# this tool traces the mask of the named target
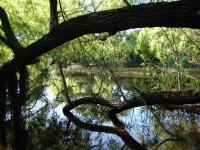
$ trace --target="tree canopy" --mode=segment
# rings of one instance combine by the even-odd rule
[[[122,122],[118,119],[117,114],[139,106],[144,106],[153,111],[152,105],[168,105],[199,104],[199,75],[191,76],[184,67],[199,67],[200,60],[199,55],[200,2],[196,0],[190,1],[124,1],[82,1],[72,0],[68,2],[60,0],[36,1],[27,0],[11,1],[1,0],[0,5],[0,43],[1,47],[0,56],[0,146],[15,149],[31,149],[31,145],[38,142],[30,138],[35,134],[39,135],[35,128],[40,125],[47,130],[46,134],[53,129],[44,122],[53,108],[64,103],[63,112],[68,119],[68,123],[59,122],[54,115],[48,123],[63,131],[51,134],[60,137],[66,132],[70,137],[76,134],[75,131],[82,133],[78,139],[83,137],[82,143],[89,135],[79,128],[92,131],[116,134],[124,141],[129,148],[145,149],[149,147],[137,141],[131,136]],[[96,112],[97,117],[100,113],[114,124],[112,126],[103,126],[103,122],[97,123],[80,120],[72,111],[78,113],[83,113],[87,116],[92,116],[91,112]],[[138,76],[144,76],[144,89],[139,87],[132,79],[130,85],[124,83],[123,76],[131,78]],[[144,73],[136,72],[133,76],[128,68],[135,64],[144,67]],[[40,117],[42,121],[37,126],[34,120]],[[48,90],[54,95],[51,101],[48,95]],[[55,144],[52,139],[48,139],[50,146]],[[131,94],[124,91],[126,87],[130,88]],[[78,128],[70,127],[72,121]],[[177,141],[185,139],[176,135]],[[71,136],[67,131],[74,132]],[[70,142],[66,145],[70,147]],[[66,131],[62,128],[66,127]],[[76,79],[81,74],[82,76]]]

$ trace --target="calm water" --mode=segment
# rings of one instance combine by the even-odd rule
[[[150,107],[141,107],[133,108],[118,114],[118,117],[125,126],[127,130],[135,140],[142,144],[150,149],[154,149],[158,144],[167,139],[177,139],[178,136],[184,139],[184,141],[174,141],[170,140],[161,145],[158,149],[200,149],[200,116],[196,114],[188,112],[179,109],[175,110],[168,110],[166,106],[165,108],[158,106],[154,106]],[[111,77],[99,76],[68,76],[66,79],[69,89],[69,94],[74,100],[81,97],[95,95],[109,99],[114,99],[121,102],[124,98],[128,98],[133,96],[137,96],[140,94],[135,90],[135,86],[139,90],[147,92],[150,87],[150,80],[146,79],[118,78],[117,80],[118,84],[111,79]],[[73,113],[80,117],[85,122],[93,120],[93,124],[113,126],[112,122],[110,121],[102,111],[99,113],[93,112],[98,106],[86,105],[81,109],[77,108],[73,110]],[[99,148],[102,149],[113,149],[123,147],[124,143],[117,135],[102,133],[92,132],[91,134],[90,139],[91,145],[100,145]],[[54,109],[63,119],[62,109],[65,104],[60,104]],[[55,98],[54,94],[51,92],[55,89],[52,87],[46,90],[49,100]],[[103,108],[99,107],[97,108],[101,110]],[[92,149],[98,149],[97,147]],[[129,149],[126,146],[125,149]]]

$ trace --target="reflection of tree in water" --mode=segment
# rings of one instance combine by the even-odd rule
[[[55,95],[54,102],[51,104],[53,108],[65,101],[66,104],[67,95],[71,98],[71,102],[68,102],[64,109],[64,114],[69,118],[66,120],[62,120],[55,115],[51,117],[48,116],[50,107],[44,107],[40,113],[36,114],[29,119],[26,126],[29,135],[28,142],[28,149],[90,149],[103,148],[116,149],[117,147],[126,149],[130,148],[141,149],[145,149],[148,147],[152,148],[157,146],[165,140],[171,138],[161,129],[160,124],[164,125],[167,130],[180,136],[185,138],[186,135],[180,135],[176,133],[178,124],[176,126],[170,123],[179,119],[181,113],[175,115],[174,118],[169,118],[169,120],[163,120],[163,117],[169,116],[165,111],[157,108],[151,107],[147,109],[141,108],[139,117],[135,117],[137,120],[128,121],[123,119],[125,117],[129,118],[130,109],[147,104],[151,105],[156,104],[166,104],[169,95],[172,103],[181,103],[175,99],[178,96],[182,97],[187,102],[188,98],[190,103],[199,97],[190,97],[191,92],[185,94],[180,92],[174,93],[165,93],[145,94],[143,95],[139,93],[132,95],[132,98],[128,97],[134,92],[126,89],[128,88],[133,89],[129,81],[124,85],[119,87],[116,83],[106,78],[107,75],[101,75],[93,77],[93,81],[89,82],[90,78],[81,77],[83,78],[71,77],[65,78],[67,86],[66,85],[67,92],[64,90],[63,81],[60,76],[54,76],[54,83],[55,87],[51,87]],[[180,147],[185,144],[188,147],[192,146],[199,147],[199,145],[194,143],[199,141],[198,135],[193,137],[192,133],[196,132],[199,127],[198,125],[193,125],[197,128],[189,133],[193,143],[182,141],[185,143],[179,145],[176,141],[174,145],[168,141],[160,146],[173,147]],[[161,122],[157,123],[154,116],[150,112],[154,110],[155,115],[159,117]],[[116,99],[116,97],[123,97],[121,91],[126,98],[127,99]],[[198,120],[197,116],[192,116],[194,120]],[[113,87],[117,87],[115,92],[113,92]],[[181,129],[185,127],[184,124],[181,124]],[[118,84],[122,84],[122,80],[119,80]],[[100,133],[95,135],[93,131]],[[36,90],[35,95],[39,95]],[[49,105],[49,100],[46,100]],[[156,110],[160,111],[158,114]],[[42,93],[42,89],[39,93]],[[138,136],[134,136],[135,133]],[[112,134],[115,135],[113,138]]]
[[[168,134],[163,134],[163,128],[160,127],[160,137],[162,140],[171,139],[172,142],[168,143],[167,141],[164,147],[172,149],[176,147],[188,149],[194,148],[199,149],[200,147],[199,140],[200,142],[200,136],[199,129],[200,125],[198,120],[200,120],[200,116],[196,114],[192,113],[189,113],[184,110],[169,110],[158,106],[156,107],[152,107],[153,110],[159,109],[161,111],[156,111],[156,115],[159,117],[160,123],[165,128],[164,132]],[[181,141],[177,142],[174,141],[178,141],[179,138],[180,140]],[[156,127],[156,122],[154,122],[155,124]]]
[[[171,93],[161,93],[149,94],[142,95],[138,97],[141,94],[136,91],[132,91],[135,82],[128,80],[126,83],[124,79],[119,79],[117,83],[121,85],[120,87],[111,80],[107,78],[106,74],[103,75],[99,73],[98,75],[92,76],[92,81],[90,76],[78,76],[66,78],[68,91],[67,92],[72,99],[68,106],[67,104],[64,109],[64,113],[72,123],[69,125],[74,129],[79,128],[81,138],[76,137],[70,142],[78,146],[76,139],[78,140],[85,149],[84,145],[89,145],[88,148],[105,148],[114,149],[111,147],[117,147],[126,149],[126,147],[140,149],[146,149],[145,147],[154,148],[164,141],[166,141],[159,148],[164,145],[172,144],[170,136],[166,136],[167,132],[171,129],[164,126],[166,130],[162,129],[163,125],[162,120],[157,123],[159,117],[155,117],[154,115],[159,116],[156,111],[152,114],[154,107],[144,107],[137,111],[137,116],[135,121],[132,116],[132,121],[128,121],[131,119],[124,120],[125,117],[129,118],[130,111],[129,109],[147,104],[159,104],[157,103],[165,104],[168,95],[172,97],[172,101],[176,103],[176,96],[180,95],[184,98],[184,93],[178,92],[174,95]],[[62,92],[58,94],[54,93],[57,95],[56,100],[66,100],[66,93]],[[62,87],[63,82],[61,79],[60,82],[56,82],[56,84]],[[73,135],[67,134],[65,136],[73,136],[74,132],[69,132]],[[61,140],[61,143],[65,145],[70,145],[68,144]],[[126,100],[123,102],[123,96],[126,96]],[[84,138],[87,137],[87,140],[79,140]],[[170,122],[172,122],[174,118],[171,118]],[[94,131],[98,133],[100,134],[94,134]],[[112,137],[115,133],[115,138]],[[143,99],[146,100],[144,104]],[[110,135],[104,133],[111,133]],[[86,134],[82,134],[83,131]],[[175,136],[174,138],[179,138]],[[108,99],[101,98],[103,97]],[[164,111],[160,111],[164,113]]]
[[[50,118],[46,120],[41,121],[40,118],[40,114],[36,115],[31,122],[29,129],[30,129],[30,133],[32,138],[28,141],[28,149],[61,149],[59,150],[66,149],[80,149],[78,148],[90,149],[90,134],[88,131],[80,129],[81,128],[74,126],[68,119],[67,121],[58,117],[57,115],[54,115]],[[46,124],[42,124],[42,122],[44,123]]]
[[[125,112],[126,115],[116,115],[120,119],[120,123],[114,116],[110,123],[107,118],[105,123],[104,120],[105,120],[104,116],[94,116],[96,113],[91,114],[84,117],[82,115],[79,115],[73,111],[77,115],[68,114],[69,120],[64,119],[55,114],[50,118],[46,120],[41,120],[41,118],[45,118],[42,113],[32,118],[32,120],[30,123],[30,133],[37,138],[33,138],[29,141],[30,147],[35,144],[35,148],[63,149],[67,148],[74,149],[78,148],[87,149],[114,149],[119,148],[128,149],[128,147],[124,145],[124,141],[130,148],[132,143],[135,147],[134,140],[135,139],[143,144],[145,147],[163,149],[171,149],[175,148],[186,149],[186,148],[191,149],[191,148],[198,149],[200,145],[199,144],[200,137],[199,134],[199,123],[198,121],[200,117],[198,115],[178,110],[171,111],[159,106],[148,107],[148,109],[145,107],[140,107],[133,109],[129,110],[129,115]],[[105,134],[107,133],[113,133],[111,134]],[[159,147],[157,146],[162,143]],[[95,108],[95,105],[92,106]],[[74,123],[77,125],[76,127]]]
[[[133,82],[129,82],[123,85],[122,79],[118,80],[116,77],[115,81],[106,78],[107,75],[100,74],[99,76],[93,76],[93,80],[90,82],[90,77],[81,76],[81,78],[69,76],[68,78],[57,76],[54,77],[54,86],[50,87],[56,96],[51,104],[53,108],[59,105],[67,100],[67,104],[63,110],[64,114],[68,117],[68,121],[61,120],[55,115],[49,118],[48,115],[50,108],[43,109],[42,112],[31,118],[27,123],[29,135],[28,145],[29,149],[97,149],[95,148],[104,149],[116,149],[117,147],[125,149],[143,149],[160,147],[169,148],[180,147],[185,144],[189,149],[191,146],[198,147],[200,146],[194,142],[200,141],[198,137],[191,142],[190,140],[181,145],[170,142],[173,140],[179,141],[184,139],[186,142],[185,135],[179,135],[175,127],[180,125],[169,124],[169,122],[180,120],[180,114],[177,114],[172,118],[163,121],[168,114],[159,107],[147,107],[147,105],[175,103],[173,104],[190,103],[197,103],[199,96],[193,96],[193,90],[185,92],[165,92],[144,94],[133,87]],[[140,106],[144,106],[139,112],[139,117],[135,120],[129,121],[122,119],[127,115],[129,119],[130,109]],[[102,133],[94,136],[93,132],[97,132]],[[176,98],[180,96],[183,101],[180,101]],[[104,133],[115,135],[115,139],[111,136]],[[128,87],[133,90],[133,91],[125,89]],[[134,136],[133,132],[136,132],[137,136]],[[169,135],[171,135],[174,134],[172,139]],[[156,113],[158,109],[160,113]],[[46,100],[49,105],[49,100]],[[195,125],[198,130],[199,127]]]
[[[157,149],[172,149],[176,148],[183,149],[199,149],[200,145],[199,144],[200,137],[199,130],[199,126],[200,126],[198,121],[200,118],[200,116],[192,113],[188,113],[184,111],[178,110],[174,110],[172,111],[167,109],[160,106],[153,106],[148,108],[148,110],[145,108],[141,108],[140,112],[141,120],[137,120],[137,124],[139,121],[139,124],[137,125],[138,131],[139,129],[138,136],[142,142],[147,147],[149,147]]]
[[[145,149],[149,145],[144,141],[142,144],[134,139],[129,132],[128,128],[124,122],[119,120],[117,115],[124,111],[135,107],[159,104],[190,104],[199,103],[199,92],[194,93],[193,89],[185,92],[161,92],[160,85],[154,87],[159,93],[150,93],[153,86],[149,86],[146,94],[134,87],[131,88],[139,94],[133,94],[131,98],[126,96],[120,82],[117,78],[114,73],[115,66],[123,66],[129,54],[138,49],[142,50],[144,62],[153,65],[157,53],[147,52],[152,49],[161,49],[167,52],[168,48],[161,46],[153,48],[150,47],[153,43],[148,42],[149,37],[140,36],[133,41],[123,44],[129,47],[117,46],[122,44],[120,40],[128,39],[130,32],[123,34],[117,32],[130,29],[149,27],[168,27],[172,28],[181,27],[200,28],[199,21],[199,1],[192,1],[168,2],[143,4],[131,7],[121,7],[125,5],[119,1],[111,3],[111,8],[106,1],[102,6],[102,2],[84,4],[74,1],[69,5],[63,1],[50,0],[49,3],[39,5],[30,1],[25,1],[21,3],[13,1],[13,5],[7,1],[3,1],[0,8],[1,30],[0,37],[1,43],[1,58],[2,56],[0,71],[0,147],[9,148],[16,150],[29,148],[30,149],[91,149],[98,146],[91,144],[91,134],[86,130],[116,134],[124,141],[129,148],[140,149]],[[94,76],[89,79],[86,87],[67,82],[62,70],[62,62],[68,64],[75,61],[82,63],[86,66],[98,65],[97,72],[101,75],[103,80],[96,80]],[[93,114],[97,117],[91,116],[88,111],[85,116],[89,116],[89,118],[81,118],[78,113],[77,107],[85,104],[92,105],[99,105],[103,115],[99,116],[99,112]],[[67,122],[58,119],[56,115],[49,117],[49,107],[51,103],[51,109],[62,103],[61,102],[67,103],[62,112],[68,117]],[[188,46],[188,41],[196,46],[195,51],[192,55],[198,54],[199,46],[196,44],[196,36],[190,37],[195,39],[191,41],[189,35],[185,35],[188,37],[185,43],[179,49],[193,49],[194,46]],[[115,93],[120,93],[120,99],[108,94],[111,93],[112,86],[103,85],[102,81],[109,78],[113,80],[117,89]],[[43,98],[46,86],[52,85],[55,97],[52,103],[49,99]],[[56,68],[60,71],[61,77],[56,80],[54,75],[50,75],[49,69],[52,64],[57,64]],[[180,41],[185,41],[181,38],[177,43],[175,39],[180,33],[175,31],[171,31],[177,36],[173,36],[171,44],[175,54],[177,52],[176,48]],[[179,55],[186,53],[184,52],[174,55],[177,64],[178,78],[178,85],[180,90],[180,78],[181,74],[180,70]],[[38,101],[44,101],[47,103],[34,113],[31,105],[35,106]],[[144,118],[143,125],[141,131],[148,137],[149,128],[145,128],[149,118]],[[174,124],[172,130],[168,128],[170,124],[164,130],[171,135],[178,130]],[[106,116],[114,125],[104,125],[104,119],[97,119]],[[190,129],[190,123],[179,123],[181,128]],[[164,127],[162,122],[154,116],[160,127]],[[34,10],[33,16],[27,16],[27,12]],[[91,105],[88,110],[93,111],[97,110]],[[88,107],[78,111],[82,114]],[[169,39],[168,32],[162,29]],[[49,18],[46,11],[50,8]],[[178,136],[187,136],[186,132]],[[116,33],[119,37],[112,38]],[[103,75],[107,71],[111,73]],[[160,61],[166,62],[163,58]],[[126,5],[131,5],[125,1]],[[153,122],[149,121],[153,127]],[[108,141],[113,141],[113,139],[108,139]],[[161,43],[154,40],[155,43]],[[78,91],[74,86],[79,88]],[[166,46],[165,42],[161,42]],[[135,35],[142,35],[138,33]],[[71,123],[72,121],[76,126]]]

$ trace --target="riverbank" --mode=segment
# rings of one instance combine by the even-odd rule
[[[156,70],[152,70],[145,68],[140,67],[138,68],[119,68],[115,70],[111,69],[112,68],[100,67],[84,67],[83,65],[79,64],[73,64],[67,67],[63,67],[63,71],[65,75],[84,75],[95,74],[93,75],[102,74],[106,74],[111,75],[113,72],[116,77],[125,78],[148,78],[152,77],[152,73]],[[198,68],[185,68],[183,73],[182,71],[181,73],[182,75],[186,75],[189,77],[196,79],[200,79],[200,69]],[[161,75],[161,72],[166,73],[176,74],[177,72],[175,68],[171,68],[165,69],[161,68],[159,69]],[[60,73],[60,72],[57,66],[55,65],[51,68],[53,68],[55,74],[59,75]]]

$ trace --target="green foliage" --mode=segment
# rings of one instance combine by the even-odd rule
[[[66,121],[60,119],[58,115],[52,115],[51,110],[64,103],[67,104],[66,95],[68,94],[72,101],[78,98],[89,96],[121,101],[123,96],[127,98],[139,95],[134,86],[145,93],[158,92],[165,90],[172,90],[177,89],[178,80],[180,79],[182,89],[189,89],[193,87],[199,88],[200,84],[199,75],[192,77],[188,77],[189,71],[183,67],[199,66],[200,62],[199,47],[200,43],[199,38],[200,30],[185,29],[145,28],[118,32],[116,33],[106,33],[85,35],[62,45],[41,56],[39,62],[33,65],[28,65],[27,93],[26,97],[27,101],[25,106],[23,106],[24,111],[23,117],[26,118],[26,128],[29,130],[28,149],[80,149],[84,147],[84,149],[90,149],[92,137],[90,132],[80,129],[73,124],[66,128]],[[48,1],[36,0],[14,0],[16,1],[1,0],[0,5],[6,10],[14,33],[22,46],[26,47],[40,38],[49,32],[49,5]],[[116,0],[112,1],[96,0],[69,0],[71,1],[61,0],[61,7],[58,5],[58,13],[59,23],[81,15],[113,8],[118,8],[126,5],[123,1]],[[97,105],[82,105],[73,110],[78,114],[86,121],[93,121],[94,124],[99,124],[108,123],[108,118],[103,112],[107,111],[107,107],[101,107]],[[136,79],[128,79],[118,78],[120,72],[127,75],[124,77],[132,77],[130,71],[123,71],[123,66],[137,66],[141,64],[145,67],[143,76],[139,73],[138,77],[147,77],[139,83]],[[0,40],[0,66],[12,59],[14,56],[11,50]],[[77,73],[77,76],[70,72],[73,67],[73,63],[81,64],[83,70],[88,67],[84,75]],[[60,75],[58,66],[62,62],[67,91],[64,86],[64,82]],[[119,143],[111,139],[106,142],[111,143],[109,148],[119,147]],[[44,101],[48,106],[37,112],[39,106],[35,104],[40,101],[43,105]],[[148,2],[145,0],[129,0],[130,4],[138,4]],[[0,35],[5,36],[2,27],[0,23]],[[47,92],[49,88],[53,98],[48,97]],[[151,2],[159,2],[164,0],[151,0]],[[130,112],[126,112],[119,115],[125,115]],[[7,138],[11,141],[11,134]],[[65,129],[68,128],[68,133]]]
[[[152,38],[150,34],[149,36],[148,29],[144,29],[139,33],[137,41],[137,49],[140,53],[140,57],[143,59],[144,63],[141,65],[145,66],[155,62],[156,60],[156,53],[155,48],[151,47],[151,43],[150,43]]]
[[[47,26],[49,22],[49,21],[46,16],[49,16],[49,6],[48,2],[42,1],[29,1],[25,0],[19,1],[11,1],[1,0],[0,4],[6,11],[9,18],[10,23],[13,29],[15,34],[23,46],[27,46],[31,43],[42,37],[44,34],[48,32],[49,28],[49,26]]]

